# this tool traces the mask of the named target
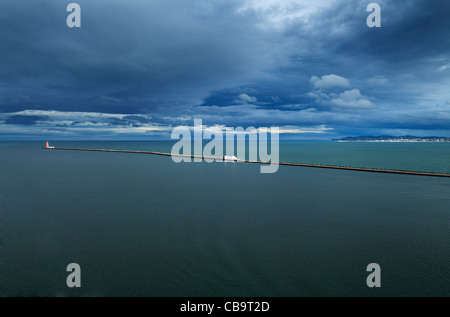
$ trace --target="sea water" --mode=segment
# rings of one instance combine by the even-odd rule
[[[41,150],[42,142],[1,142],[0,147],[0,296],[450,296],[450,179],[444,178],[281,166],[275,174],[260,174],[258,165],[242,163],[174,163],[170,157],[116,153]],[[450,143],[391,143],[280,142],[280,161],[425,171],[449,173]],[[54,142],[54,146],[122,149],[171,152],[171,142]],[[381,288],[369,288],[366,283],[368,263],[378,263],[381,268]],[[67,288],[68,263],[78,263],[81,268],[81,288]]]

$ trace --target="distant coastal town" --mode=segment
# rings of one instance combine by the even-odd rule
[[[339,139],[334,139],[331,141],[338,142],[450,142],[450,138],[444,137],[428,137],[406,136],[399,136],[401,137],[393,136],[360,136],[356,137],[347,137]]]

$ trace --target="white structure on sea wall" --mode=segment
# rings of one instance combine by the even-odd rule
[[[224,157],[223,155],[223,160],[226,161],[237,161],[237,157],[235,156],[229,156],[225,155]]]

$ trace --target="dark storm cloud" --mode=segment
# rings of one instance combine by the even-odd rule
[[[202,1],[78,1],[82,9],[82,28],[70,30],[66,25],[65,3],[61,1],[36,1],[15,0],[4,2],[0,14],[0,39],[4,44],[0,53],[1,61],[7,61],[0,66],[0,80],[8,85],[3,87],[5,98],[2,103],[5,108],[14,103],[17,111],[31,108],[135,113],[162,107],[199,103],[208,91],[226,85],[238,83],[237,77],[243,81],[256,75],[261,69],[260,63],[265,63],[264,42],[258,43],[257,30],[242,16],[230,12],[234,7],[234,1],[217,1],[214,6]],[[16,104],[11,97],[19,91],[29,97],[29,101]]]
[[[341,129],[351,126],[372,125],[383,128],[387,117],[390,122],[389,127],[428,128],[436,124],[436,128],[450,127],[449,108],[446,104],[449,94],[448,87],[450,83],[448,69],[450,61],[450,18],[450,4],[446,1],[379,1],[382,9],[382,27],[378,29],[368,28],[365,23],[367,1],[337,1],[331,6],[314,16],[315,20],[306,22],[300,19],[289,24],[283,32],[291,56],[289,64],[274,70],[275,80],[253,86],[246,86],[259,90],[254,95],[259,101],[268,96],[275,96],[278,103],[272,104],[279,109],[295,104],[301,107],[309,106],[324,111],[342,112],[353,105],[369,109],[375,106],[379,121],[373,122],[373,112],[360,114],[357,120],[353,114],[348,114],[348,119],[340,122],[320,121]],[[333,75],[334,73],[349,80],[351,86],[346,89],[326,88],[317,90],[311,80],[315,76]],[[400,110],[409,116],[407,125],[404,117],[396,115]],[[284,120],[277,120],[276,115],[271,123],[283,125]],[[219,102],[226,100],[225,93],[221,92]],[[214,96],[210,96],[208,104],[215,104]],[[445,106],[438,111],[433,107],[437,105]],[[361,99],[356,91],[367,97]],[[320,93],[324,98],[312,97]],[[323,121],[325,112],[318,116]],[[283,81],[278,78],[288,79]],[[332,107],[338,105],[344,107]]]
[[[306,127],[328,126],[337,134],[364,129],[392,129],[449,130],[450,124],[450,33],[450,4],[446,0],[390,1],[377,1],[381,6],[382,28],[367,28],[366,23],[368,1],[286,1],[190,0],[124,1],[78,0],[82,10],[82,27],[71,29],[66,26],[67,2],[54,0],[2,0],[0,8],[0,112],[9,113],[4,122],[10,125],[33,125],[38,119],[19,117],[21,111],[38,111],[39,116],[50,116],[57,126],[98,127],[99,121],[112,127],[141,127],[158,125],[171,126],[191,124],[194,117],[202,117],[206,125],[255,126],[283,125]],[[79,112],[126,114],[96,121],[96,114],[88,118]]]

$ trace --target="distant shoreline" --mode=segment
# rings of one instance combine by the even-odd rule
[[[450,141],[428,141],[430,140],[425,141],[421,141],[403,140],[356,140],[352,141],[342,140],[332,140],[333,142],[342,143],[445,143],[450,142]]]
[[[435,143],[450,142],[450,138],[444,137],[438,137],[432,136],[428,137],[406,136],[402,136],[398,137],[394,136],[385,135],[383,136],[369,136],[347,137],[339,139],[334,139],[331,141],[338,142],[369,142],[404,143],[419,143],[428,142]]]

